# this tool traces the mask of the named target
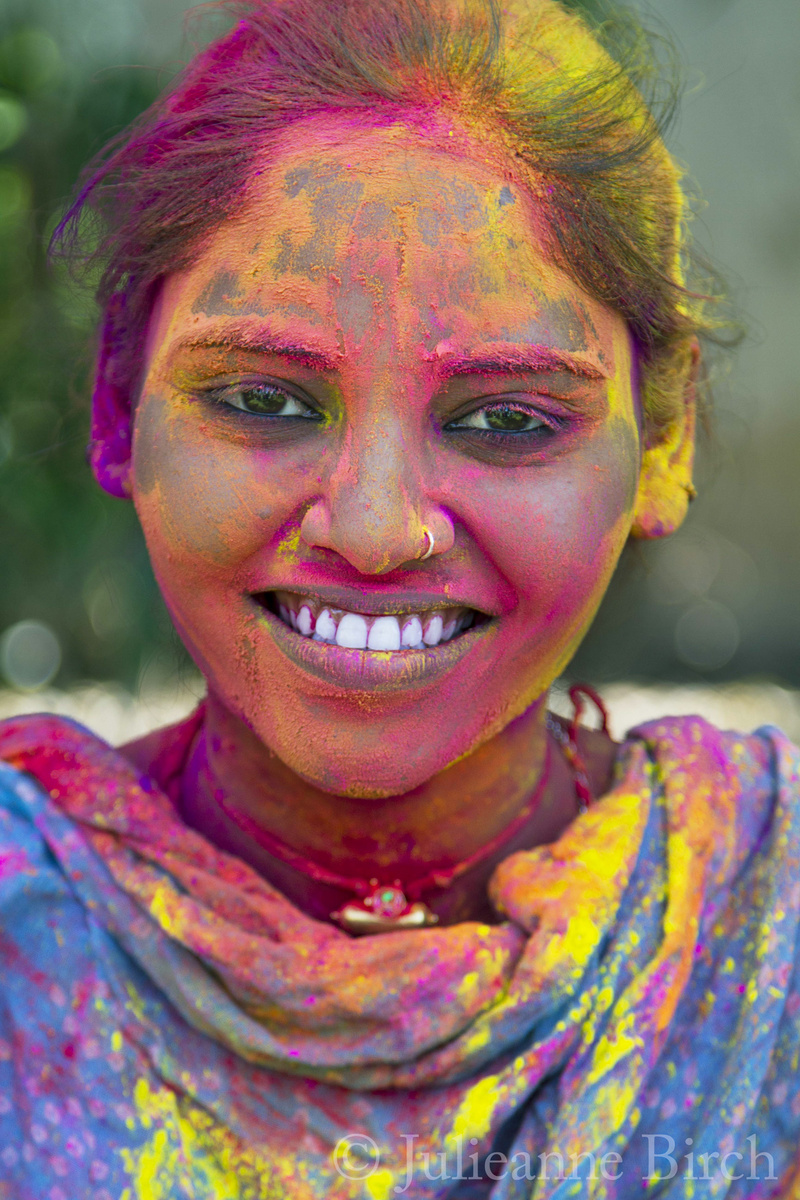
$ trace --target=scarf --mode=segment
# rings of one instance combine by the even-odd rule
[[[747,737],[719,732],[698,718],[660,720],[633,731],[620,748],[613,787],[553,843],[506,857],[493,874],[489,893],[501,920],[352,938],[337,927],[308,918],[252,869],[186,826],[164,790],[89,732],[62,718],[32,717],[0,724],[5,824],[0,824],[0,958],[12,1029],[0,1037],[0,1067],[26,1074],[12,1047],[20,1026],[45,1023],[36,993],[57,988],[71,1003],[91,978],[106,1006],[75,1019],[76,1035],[108,1037],[108,1049],[70,1059],[70,1088],[126,1114],[111,1131],[76,1098],[95,1146],[98,1180],[122,1169],[128,1197],[368,1197],[537,1197],[678,1195],[791,1196],[800,1140],[800,796],[797,752],[776,729]],[[47,922],[75,952],[36,966],[46,985],[31,982],[28,921]],[[69,1200],[96,1194],[61,1185],[86,1164],[86,1156],[57,1155],[52,1184]],[[37,880],[46,894],[24,919],[6,893],[37,895]],[[197,715],[171,735],[178,759],[197,728]],[[60,1197],[28,1182],[1,1197]],[[32,1121],[15,1135],[36,1148]],[[69,1112],[59,1091],[61,1126]]]

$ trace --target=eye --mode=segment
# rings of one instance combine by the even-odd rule
[[[541,429],[548,429],[552,427],[528,408],[517,404],[503,403],[495,403],[473,411],[449,423],[447,428],[451,430],[474,430],[498,433],[518,434],[534,432]]]
[[[213,395],[216,401],[249,414],[270,417],[288,417],[319,421],[323,419],[322,414],[286,390],[276,385],[267,383],[237,385],[214,391]]]

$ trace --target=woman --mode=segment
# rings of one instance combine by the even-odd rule
[[[622,745],[546,716],[546,694],[588,628],[628,537],[661,537],[681,524],[691,494],[698,336],[714,329],[710,302],[684,287],[685,216],[678,175],[643,99],[647,57],[617,63],[581,18],[553,0],[329,2],[252,0],[234,6],[235,29],[210,47],[88,178],[64,229],[100,214],[103,322],[94,396],[90,462],[102,487],[135,503],[158,580],[179,632],[208,681],[208,699],[188,721],[115,751],[67,720],[25,717],[2,726],[0,1101],[0,1197],[59,1200],[182,1197],[513,1197],[660,1193],[790,1197],[799,1140],[798,758],[778,731],[724,735],[697,719],[665,720],[632,732]]]

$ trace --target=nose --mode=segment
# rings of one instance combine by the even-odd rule
[[[306,545],[333,550],[364,575],[382,575],[419,559],[445,553],[454,545],[455,535],[452,518],[426,491],[422,455],[409,444],[408,432],[395,422],[361,431],[349,430],[341,452],[320,494],[304,515],[299,533]]]

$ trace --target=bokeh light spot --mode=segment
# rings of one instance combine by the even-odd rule
[[[717,670],[725,666],[732,659],[738,648],[740,640],[739,625],[733,613],[723,604],[710,600],[704,600],[687,609],[678,620],[675,631],[675,647],[678,658],[687,665],[699,670]]]
[[[0,639],[0,669],[9,686],[25,691],[35,691],[49,684],[55,677],[61,664],[61,649],[58,638],[49,626],[37,620],[23,620],[9,627]]]
[[[18,29],[4,38],[0,44],[0,72],[5,83],[25,94],[32,95],[56,84],[62,79],[64,65],[58,45],[52,36],[44,30],[34,27]]]
[[[27,115],[24,105],[13,96],[0,92],[0,151],[5,151],[15,144],[24,131],[27,125]]]

